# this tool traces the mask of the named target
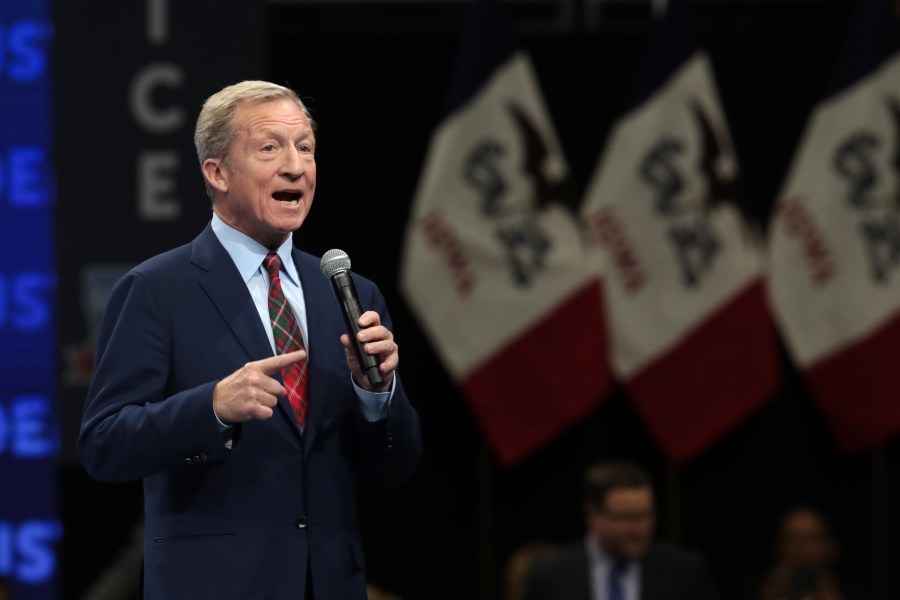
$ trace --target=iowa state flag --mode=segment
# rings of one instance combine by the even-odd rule
[[[528,56],[517,49],[495,0],[478,0],[471,8],[445,117],[433,135],[411,213],[402,263],[402,291],[444,363],[463,391],[498,461],[510,465],[547,442],[599,404],[610,384],[596,254],[590,255],[574,214],[564,204],[571,187],[567,165],[546,110]]]
[[[824,100],[813,111],[777,205],[770,228],[771,265],[770,292],[780,326],[795,362],[803,371],[842,449],[853,452],[883,441],[900,428],[900,378],[897,371],[900,354],[900,28],[890,0],[862,0]]]
[[[777,340],[764,303],[759,251],[735,204],[738,167],[707,55],[697,49],[692,37],[689,7],[681,0],[672,1],[659,31],[652,39],[638,71],[629,107],[613,128],[602,159],[587,191],[582,211],[589,228],[607,260],[605,290],[613,365],[655,439],[672,459],[681,462],[697,454],[770,398],[778,384]]]

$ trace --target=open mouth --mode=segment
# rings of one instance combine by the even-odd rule
[[[279,191],[272,195],[274,199],[280,203],[290,206],[296,206],[299,202],[301,198],[301,192]]]

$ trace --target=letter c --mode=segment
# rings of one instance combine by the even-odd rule
[[[149,132],[159,134],[169,133],[180,127],[185,121],[185,112],[178,106],[164,108],[154,106],[152,99],[153,90],[158,87],[165,86],[171,88],[178,88],[184,80],[183,72],[179,66],[168,63],[156,63],[147,66],[136,74],[129,91],[129,103],[132,114],[137,122]]]

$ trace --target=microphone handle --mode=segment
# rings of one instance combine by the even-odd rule
[[[356,290],[349,272],[345,271],[339,271],[330,277],[333,290],[338,301],[351,339],[356,356],[371,385],[378,387],[384,385],[384,378],[379,368],[380,362],[380,356],[366,353],[357,336],[361,329],[358,322],[362,312],[360,307]]]

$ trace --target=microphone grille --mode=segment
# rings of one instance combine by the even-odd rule
[[[351,262],[348,255],[343,251],[339,249],[333,249],[326,252],[321,258],[320,267],[323,274],[329,278],[338,272],[349,271],[351,266]]]

